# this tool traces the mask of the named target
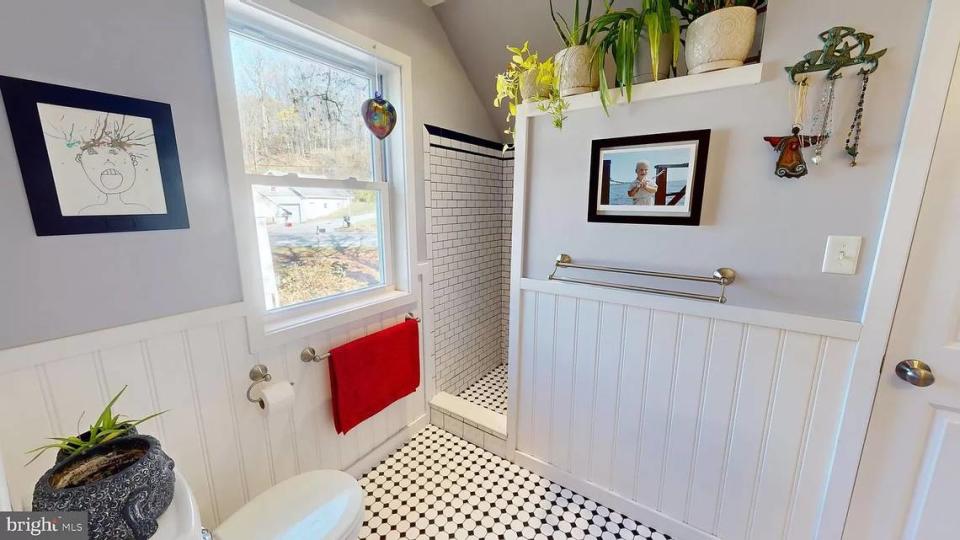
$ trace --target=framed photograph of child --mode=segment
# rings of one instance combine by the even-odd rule
[[[588,217],[589,222],[605,222],[699,226],[710,137],[710,130],[689,131],[595,140],[592,144]]]
[[[0,87],[37,236],[81,234],[189,228],[171,108],[168,104],[8,77],[0,75]]]

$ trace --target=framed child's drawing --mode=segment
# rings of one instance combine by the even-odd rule
[[[0,76],[0,87],[36,232],[38,236],[172,229],[183,229],[189,226],[171,110],[168,104],[8,77]]]
[[[699,225],[710,136],[710,129],[597,140],[593,140],[590,177],[590,198],[588,208],[588,222],[603,222],[690,225]]]

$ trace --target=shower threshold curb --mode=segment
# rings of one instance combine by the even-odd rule
[[[506,452],[506,431],[507,425],[506,416],[492,411],[465,399],[445,392],[439,392],[430,402],[431,411],[430,418],[430,423],[498,455],[504,456]]]

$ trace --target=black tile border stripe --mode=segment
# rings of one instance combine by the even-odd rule
[[[435,148],[439,148],[478,156],[497,160],[506,161],[511,161],[515,158],[511,156],[500,156],[485,154],[468,150],[455,148],[450,146],[442,145],[440,144],[430,143],[429,147]]]
[[[430,135],[438,136],[484,147],[500,151],[503,147],[503,143],[488,140],[471,135],[427,124],[423,124]]]

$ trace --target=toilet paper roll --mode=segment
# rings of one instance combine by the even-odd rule
[[[290,382],[281,380],[276,380],[255,385],[251,393],[252,398],[259,401],[261,407],[268,416],[280,414],[288,411],[293,407],[295,397],[294,388]]]

